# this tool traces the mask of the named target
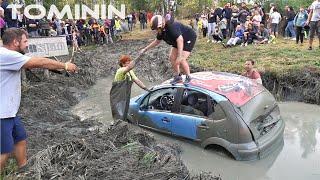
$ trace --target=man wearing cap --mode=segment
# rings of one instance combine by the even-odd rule
[[[157,36],[155,40],[146,47],[141,50],[140,53],[144,53],[148,50],[156,46],[163,40],[168,44],[172,46],[169,56],[175,74],[173,80],[169,83],[173,84],[173,85],[182,81],[180,69],[181,65],[182,69],[186,76],[184,83],[186,86],[191,81],[189,63],[188,65],[187,58],[189,57],[194,46],[197,38],[196,34],[191,28],[184,25],[178,22],[174,21],[166,21],[163,17],[159,15],[154,15],[151,20],[151,29],[157,31]]]

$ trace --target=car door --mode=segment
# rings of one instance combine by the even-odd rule
[[[171,87],[169,88],[164,88],[156,90],[147,95],[141,102],[140,108],[138,112],[138,122],[140,126],[151,128],[157,130],[168,133],[172,132],[170,131],[172,124],[172,112],[171,112],[174,105],[177,88]]]
[[[202,141],[212,137],[220,138],[228,141],[229,139],[229,135],[228,137],[229,132],[231,129],[229,124],[230,124],[224,111],[223,108],[218,102],[211,98],[209,98],[208,105],[208,114],[207,118],[198,125],[197,130],[198,138]]]
[[[175,135],[195,140],[198,139],[197,128],[206,120],[207,112],[207,95],[201,92],[186,88],[182,88],[184,89],[179,89],[179,93],[177,110],[172,114],[172,123],[170,131]]]

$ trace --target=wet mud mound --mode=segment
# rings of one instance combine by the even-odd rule
[[[110,46],[100,46],[91,51],[87,52],[82,58],[89,62],[86,66],[89,72],[94,71],[98,77],[104,77],[115,74],[116,70],[119,68],[118,61],[121,55],[130,55],[134,59],[138,56],[138,52],[143,48],[149,44],[153,40],[125,40]],[[172,77],[173,73],[169,59],[168,55],[170,50],[170,46],[161,43],[158,47],[150,50],[139,58],[134,70],[138,77],[143,77],[150,81],[156,81],[163,80],[169,77]]]
[[[176,146],[168,144],[157,144],[153,137],[143,131],[137,129],[128,123],[121,121],[117,121],[108,131],[104,132],[95,131],[87,133],[80,138],[72,138],[64,142],[56,144],[38,152],[29,160],[28,167],[29,170],[20,175],[20,178],[27,179],[118,179],[185,179],[188,175],[188,171],[180,159],[178,153]]]
[[[320,104],[320,72],[316,70],[306,68],[302,70],[290,71],[284,75],[278,76],[274,74],[267,72],[263,74],[263,81],[266,88],[275,95],[278,100],[285,101],[298,101],[315,104]]]

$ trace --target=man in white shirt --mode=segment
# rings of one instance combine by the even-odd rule
[[[320,47],[320,0],[316,0],[311,4],[310,8],[310,12],[306,24],[310,26],[310,33],[309,46],[308,50],[312,50],[312,46],[315,35],[317,33],[319,40],[319,49]]]
[[[1,138],[1,142],[0,171],[4,168],[7,160],[12,152],[15,157],[19,168],[25,166],[27,161],[26,152],[26,140],[27,136],[23,125],[20,119],[17,115],[19,109],[21,97],[21,69],[24,68],[30,69],[35,68],[43,68],[55,70],[58,69],[64,69],[67,71],[74,72],[78,69],[75,64],[69,62],[65,63],[51,60],[47,58],[35,57],[30,57],[23,54],[28,45],[27,32],[21,29],[11,28],[6,30],[3,36],[3,47],[0,47],[0,103],[0,116]]]
[[[275,9],[274,7],[273,12],[270,17],[271,21],[271,33],[273,36],[274,34],[276,38],[278,36],[279,24],[281,20],[281,15],[278,11],[276,7]]]

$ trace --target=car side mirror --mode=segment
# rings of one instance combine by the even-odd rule
[[[140,105],[140,109],[141,111],[145,111],[147,109],[146,106],[142,105]]]

